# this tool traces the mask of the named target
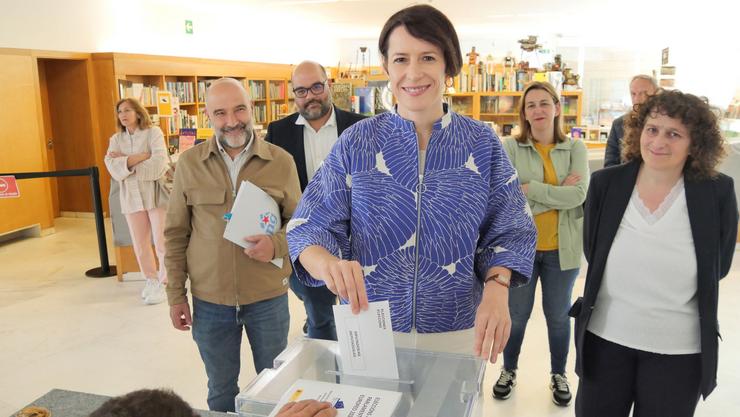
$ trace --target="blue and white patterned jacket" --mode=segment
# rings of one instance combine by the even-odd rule
[[[454,331],[473,327],[476,311],[482,295],[482,281],[491,266],[503,266],[512,270],[512,287],[526,283],[531,275],[536,241],[536,230],[515,172],[498,138],[493,131],[482,123],[449,111],[434,126],[427,150],[424,174],[419,176],[418,144],[413,123],[391,111],[356,123],[343,133],[315,176],[308,185],[289,225],[287,237],[291,256],[298,279],[310,286],[324,285],[322,281],[314,280],[301,265],[298,256],[308,246],[319,245],[342,259],[359,261],[363,268],[369,301],[390,300],[393,331],[409,332],[413,328],[422,333]]]

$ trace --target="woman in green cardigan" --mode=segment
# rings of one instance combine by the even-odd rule
[[[586,145],[580,140],[573,140],[562,133],[561,100],[552,85],[542,82],[532,82],[525,89],[519,104],[520,135],[505,139],[504,146],[519,177],[522,189],[527,198],[538,231],[537,250],[531,280],[526,286],[510,289],[509,301],[512,324],[511,335],[504,352],[504,365],[499,379],[493,388],[493,397],[504,400],[510,396],[515,385],[518,360],[527,323],[533,307],[537,282],[542,284],[543,309],[546,319],[551,359],[550,387],[554,404],[568,406],[572,397],[565,372],[570,340],[570,320],[568,316],[573,286],[580,267],[582,248],[583,203],[586,196],[589,176]]]

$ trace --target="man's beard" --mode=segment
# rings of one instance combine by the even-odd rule
[[[239,149],[244,147],[253,134],[253,129],[252,124],[240,123],[237,125],[230,128],[225,127],[216,131],[216,136],[218,141],[224,148],[235,149]],[[228,133],[240,130],[242,130],[242,134],[235,137],[232,135],[228,135]]]
[[[313,99],[310,101],[305,103],[302,109],[299,110],[300,115],[305,119],[310,121],[319,119],[323,117],[331,111],[332,107],[331,101],[328,97],[327,100],[323,101],[318,99]],[[309,109],[309,106],[313,103],[318,103],[321,107],[317,109]]]

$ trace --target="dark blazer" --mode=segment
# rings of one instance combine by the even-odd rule
[[[732,177],[720,174],[716,179],[693,181],[685,179],[685,193],[697,260],[698,282],[698,306],[700,318],[701,360],[702,372],[700,388],[705,399],[716,386],[719,327],[717,313],[719,280],[728,274],[733,258],[738,225],[738,213]],[[584,252],[588,262],[588,268],[583,297],[579,298],[571,308],[570,315],[575,318],[576,374],[583,376],[583,343],[586,330],[601,285],[607,258],[634,188],[641,163],[633,161],[626,164],[600,170],[592,174],[584,216]]]
[[[290,153],[294,158],[298,173],[301,191],[305,190],[308,180],[306,168],[303,130],[304,126],[295,124],[299,114],[294,113],[280,120],[272,122],[268,125],[267,134],[264,140],[279,146]],[[353,124],[365,118],[365,116],[358,114],[344,111],[334,106],[336,117],[337,132],[338,136],[347,128]]]
[[[613,121],[606,145],[604,163],[604,167],[608,167],[621,164],[621,156],[622,142],[624,135],[624,119],[626,115],[622,115]]]

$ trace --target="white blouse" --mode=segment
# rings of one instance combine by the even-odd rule
[[[692,354],[701,352],[697,291],[698,285],[697,261],[685,195],[684,183],[681,179],[675,186],[658,209],[652,213],[645,207],[635,188],[610,250],[602,282],[588,327],[589,331],[609,341],[635,349],[662,354]]]
[[[126,214],[156,208],[155,195],[157,185],[156,181],[166,174],[168,167],[168,156],[162,131],[158,127],[154,126],[148,129],[137,129],[133,134],[119,131],[110,138],[108,150],[104,159],[106,166],[112,177],[120,183],[120,197],[122,213]],[[128,155],[146,152],[151,153],[151,157],[134,166],[129,171],[127,164]],[[107,154],[113,151],[123,153],[127,156],[112,158]]]

